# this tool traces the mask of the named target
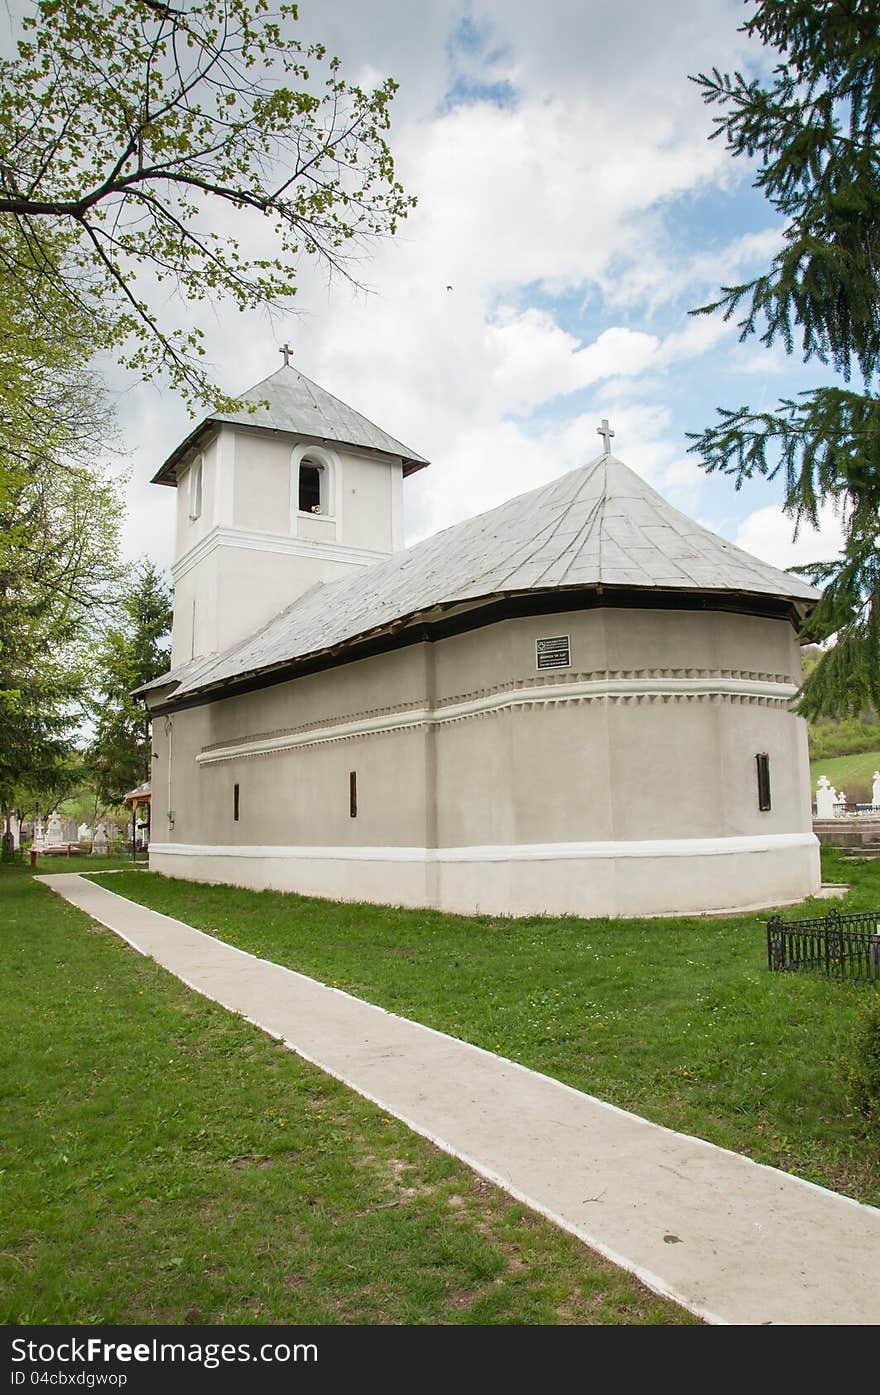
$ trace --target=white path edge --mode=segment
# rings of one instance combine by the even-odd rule
[[[519,1064],[249,953],[69,872],[36,878],[196,991],[237,1013],[310,1063],[320,1068],[660,1293],[713,1324],[880,1324],[880,1210],[695,1137],[670,1130]]]

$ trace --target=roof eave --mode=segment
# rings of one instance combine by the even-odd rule
[[[221,417],[207,417],[175,448],[149,482],[173,487],[177,485],[176,469],[178,465],[198,444],[204,434],[211,429],[219,429],[224,426],[247,431],[254,430],[282,437],[287,436],[326,445],[340,445],[392,459],[401,459],[403,476],[407,477],[429,466],[431,461],[419,456],[406,454],[402,451],[398,454],[375,447],[269,426],[259,423],[231,422]]]
[[[439,617],[453,612],[464,613],[527,597],[595,595],[601,597],[607,594],[657,595],[657,587],[623,587],[600,583],[591,583],[585,586],[532,588],[523,591],[495,592],[476,597],[436,604],[404,615],[327,647],[235,673],[203,686],[185,690],[179,694],[163,694],[155,705],[160,709],[182,705],[201,705],[221,698],[225,691],[263,680],[266,685],[298,675],[293,671],[302,668],[311,671],[346,662],[344,655],[349,650],[356,659],[358,649],[398,635],[402,632],[431,626]],[[682,587],[670,588],[662,594],[692,597],[735,597],[789,608],[790,618],[797,617],[802,623],[819,600],[732,588]]]

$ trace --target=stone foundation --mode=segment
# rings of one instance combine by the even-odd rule
[[[813,831],[820,843],[841,847],[859,847],[876,844],[880,844],[880,816],[845,817],[840,818],[813,820]]]

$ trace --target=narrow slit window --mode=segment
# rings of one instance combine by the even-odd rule
[[[322,513],[321,486],[321,480],[322,472],[321,467],[307,460],[300,465],[299,474],[299,511],[309,513]]]
[[[765,753],[756,754],[756,764],[758,799],[759,811],[765,812],[771,810],[771,796],[769,755]]]
[[[351,818],[356,818],[358,813],[357,798],[357,772],[351,771],[349,777],[350,815]]]
[[[239,821],[240,813],[240,787],[238,783],[235,783],[233,787],[233,817],[234,821]]]

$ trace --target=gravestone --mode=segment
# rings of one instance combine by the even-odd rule
[[[58,814],[53,812],[49,818],[45,836],[45,846],[56,846],[61,845],[64,841],[63,827],[61,819]]]
[[[92,842],[92,855],[97,856],[106,856],[108,851],[108,837],[106,828],[103,821],[99,821],[96,826]]]
[[[872,791],[872,805],[876,808],[880,807],[880,771],[875,771],[873,776]]]
[[[78,836],[78,841],[87,843],[91,841],[91,827],[86,823],[80,824],[77,832]]]
[[[832,818],[837,816],[835,805],[842,800],[842,796],[838,794],[825,775],[821,775],[818,781],[816,795],[816,810],[817,818],[822,819]]]

